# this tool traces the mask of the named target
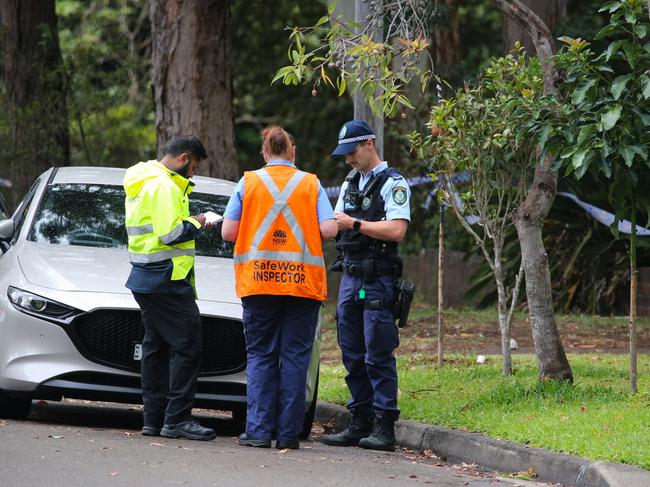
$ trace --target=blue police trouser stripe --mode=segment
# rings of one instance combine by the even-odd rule
[[[393,351],[399,344],[399,334],[394,322],[392,309],[370,310],[364,309],[363,304],[358,298],[358,291],[364,283],[361,278],[344,273],[340,284],[337,311],[337,329],[339,345],[341,349],[344,365],[348,373],[345,380],[352,396],[347,405],[350,410],[366,411],[377,410],[400,412],[397,406],[397,368]],[[371,284],[365,284],[366,300],[380,300],[393,298],[395,281],[390,277],[381,277]]]
[[[275,431],[277,440],[286,441],[297,439],[303,428],[306,405],[306,376],[310,361],[318,315],[321,303],[317,300],[289,296],[255,295],[242,298],[244,330],[247,350],[247,393],[248,397],[246,435],[253,439],[270,439]]]

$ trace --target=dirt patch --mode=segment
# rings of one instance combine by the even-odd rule
[[[569,353],[628,353],[629,339],[627,321],[623,318],[612,318],[604,319],[600,317],[591,318],[582,316],[578,318],[560,315],[556,318],[565,350]],[[497,319],[487,319],[479,314],[452,312],[445,318],[444,345],[445,353],[455,352],[485,354],[500,354],[501,347]],[[428,354],[437,354],[437,320],[433,314],[409,321],[408,327],[400,329],[400,347],[398,353],[402,355],[411,353]],[[529,320],[522,313],[513,322],[511,336],[517,341],[518,347],[513,353],[534,353],[534,347]],[[326,321],[330,321],[323,334],[322,357],[324,362],[340,360],[340,354],[336,341],[336,332],[332,316],[325,315]],[[650,353],[650,327],[644,326],[638,331],[637,344],[640,353]]]

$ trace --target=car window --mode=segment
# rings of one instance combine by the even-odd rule
[[[20,233],[33,199],[41,180],[37,179],[33,184],[25,197],[12,216],[12,220],[14,221],[14,232],[12,240],[12,244],[16,242]]]
[[[49,187],[38,208],[28,240],[53,244],[127,249],[128,243],[124,222],[124,207],[125,193],[121,186],[89,184],[54,184]],[[220,226],[201,233],[196,242],[197,255],[232,258],[233,246],[220,238]],[[210,210],[222,214],[228,201],[227,196],[204,193],[191,193],[190,198],[190,213],[194,214]]]

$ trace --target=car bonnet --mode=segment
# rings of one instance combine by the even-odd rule
[[[131,267],[126,250],[117,249],[36,243],[28,242],[17,257],[27,281],[37,286],[64,291],[74,291],[125,294],[132,294],[125,286]],[[212,257],[196,257],[196,279],[197,291],[200,300],[233,303],[239,303],[235,290],[232,260]]]

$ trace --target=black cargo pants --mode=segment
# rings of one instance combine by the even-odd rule
[[[191,410],[193,405],[199,369],[202,357],[201,330],[200,314],[194,296],[181,294],[153,294],[132,292],[140,307],[145,334],[142,346],[141,379],[144,409],[144,425],[159,428],[164,424],[175,424],[191,419]]]

